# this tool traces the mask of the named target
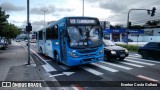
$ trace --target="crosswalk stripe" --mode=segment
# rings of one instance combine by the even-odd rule
[[[115,64],[107,62],[102,61],[101,63],[107,64],[117,67],[128,70],[131,70],[132,68],[126,66]]]
[[[104,74],[100,72],[90,68],[83,66],[81,68],[93,74],[98,75],[102,75]]]
[[[151,62],[156,63],[160,63],[159,61],[156,61],[144,59],[139,59],[138,57],[138,60]],[[129,57],[126,58],[129,59],[133,59],[137,60],[137,58]]]
[[[145,67],[144,66],[131,63],[125,62],[120,62],[120,63],[133,66],[141,68],[141,67]]]
[[[90,63],[93,65],[106,70],[112,72],[118,72],[120,70],[117,70],[104,66],[94,63]]]
[[[41,66],[48,72],[54,71],[58,71],[51,66],[52,65],[46,64]]]
[[[129,56],[142,56],[139,54],[129,54]]]
[[[124,60],[136,63],[147,65],[150,65],[151,66],[156,64],[149,63],[138,61],[133,60],[129,59],[124,59]]]
[[[142,56],[130,55],[127,57],[132,57],[141,58]]]
[[[71,69],[67,66],[63,65],[59,65],[62,69],[66,70]]]

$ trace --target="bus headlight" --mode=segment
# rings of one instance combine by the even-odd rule
[[[116,51],[111,51],[111,54],[116,54]]]
[[[78,58],[77,54],[73,52],[69,52],[70,56],[74,58]]]
[[[103,53],[103,49],[102,48],[99,52],[99,56],[100,55]]]

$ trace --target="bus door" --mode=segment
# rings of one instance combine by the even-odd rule
[[[43,32],[43,54],[46,54],[46,32]]]
[[[61,44],[60,48],[61,60],[61,62],[66,63],[66,46],[65,35],[65,31],[64,30],[60,30],[60,46]]]
[[[39,46],[40,47],[39,43],[40,45],[39,40],[39,34],[41,33],[37,32],[36,35],[36,44],[38,48],[38,52],[40,50]]]

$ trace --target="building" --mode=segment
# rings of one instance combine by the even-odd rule
[[[110,40],[116,42],[126,42],[127,40],[127,33],[128,35],[128,41],[133,41],[132,38],[129,37],[135,36],[136,36],[136,37],[144,34],[144,30],[140,29],[132,29],[128,30],[124,28],[119,28],[121,29],[105,29],[103,30],[104,38],[105,39]]]
[[[159,37],[160,39],[160,28],[146,28],[148,29],[144,29],[144,34],[143,34],[138,37],[138,41],[136,36],[134,36],[130,35],[132,36],[128,37],[134,41],[147,42],[160,42]]]

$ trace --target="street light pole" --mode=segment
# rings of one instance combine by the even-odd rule
[[[45,13],[49,10],[40,10],[44,12],[44,28],[45,26]]]
[[[30,40],[29,35],[30,32],[28,30],[28,61],[27,65],[30,65],[30,41],[29,38]],[[27,23],[29,26],[29,0],[27,0]]]
[[[83,0],[82,7],[82,16],[84,16],[84,0]]]

